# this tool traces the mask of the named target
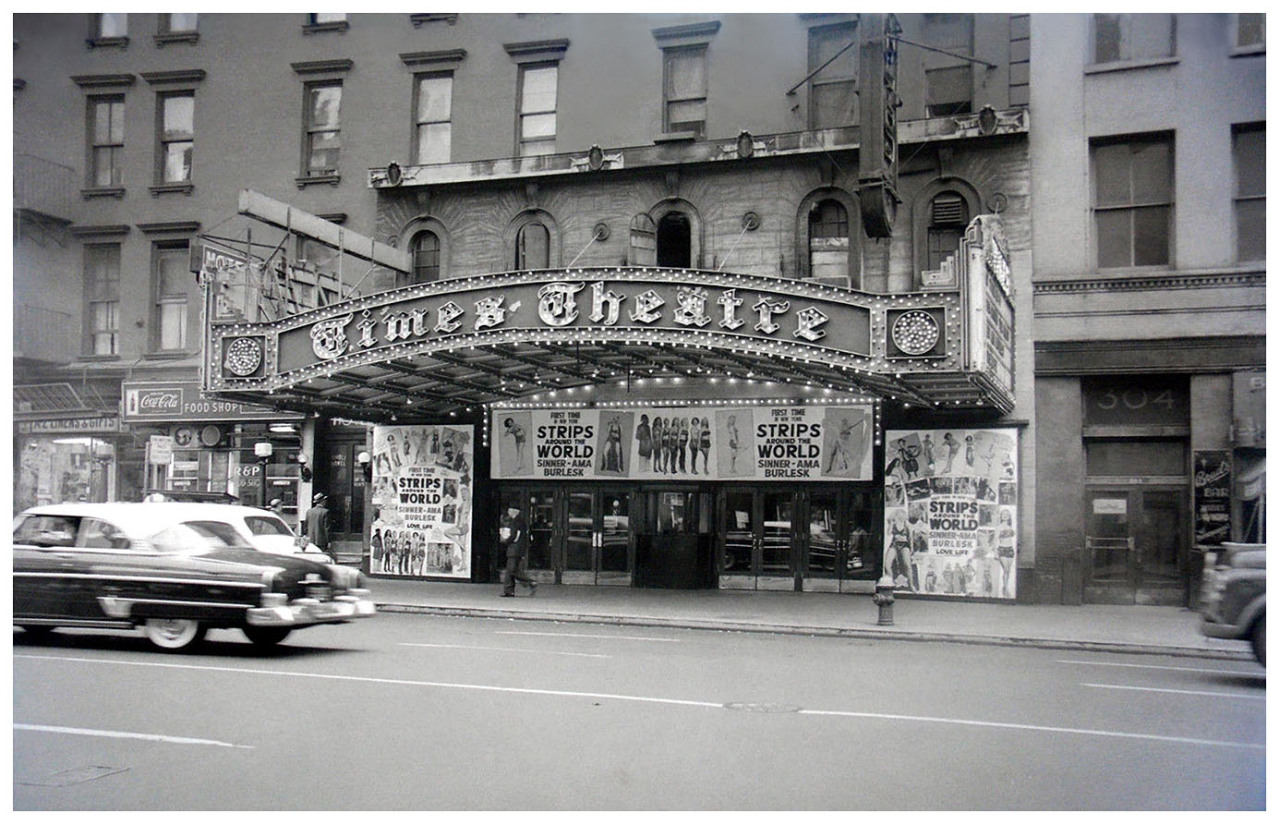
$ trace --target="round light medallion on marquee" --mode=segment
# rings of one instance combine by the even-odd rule
[[[936,345],[940,336],[940,329],[938,323],[929,313],[919,310],[912,310],[902,314],[894,321],[891,332],[893,343],[904,353],[911,355],[922,355],[931,351]]]
[[[259,369],[263,361],[262,344],[259,338],[238,338],[228,345],[225,352],[224,366],[232,373],[238,376],[249,376]]]

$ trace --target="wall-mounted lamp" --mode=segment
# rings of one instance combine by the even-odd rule
[[[299,453],[297,459],[300,465],[300,477],[303,482],[309,482],[312,480],[313,474],[311,469],[308,464],[309,460],[306,454],[302,453]]]
[[[369,452],[365,451],[361,451],[357,456],[357,461],[365,478],[366,482],[371,482],[372,474],[372,460]]]

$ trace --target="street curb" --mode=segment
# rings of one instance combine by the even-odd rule
[[[478,618],[651,627],[850,638],[873,640],[889,640],[1088,651],[1230,660],[1253,661],[1253,656],[1245,652],[1130,643],[1063,640],[1008,636],[985,636],[882,629],[787,625],[720,620],[670,619],[653,617],[519,611],[513,610],[388,603],[377,603],[378,612]]]

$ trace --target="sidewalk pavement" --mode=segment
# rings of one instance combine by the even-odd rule
[[[878,625],[879,609],[870,595],[722,590],[661,590],[626,587],[541,584],[532,598],[521,585],[514,599],[500,598],[501,585],[394,579],[369,576],[369,587],[379,611],[493,618],[945,642],[1008,645],[1253,660],[1247,644],[1207,638],[1199,633],[1200,614],[1183,607],[1092,605],[1077,606],[1004,604],[904,597],[894,601],[892,626]]]

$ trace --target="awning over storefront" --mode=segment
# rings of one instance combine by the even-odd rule
[[[481,275],[375,293],[268,322],[211,321],[202,389],[216,398],[370,421],[403,421],[481,408],[545,393],[659,377],[712,378],[858,393],[933,409],[1011,411],[1013,403],[1013,319],[1007,258],[997,241],[998,219],[975,219],[951,269],[940,273],[929,290],[888,296],[788,279],[719,272],[638,267],[575,268]]]

